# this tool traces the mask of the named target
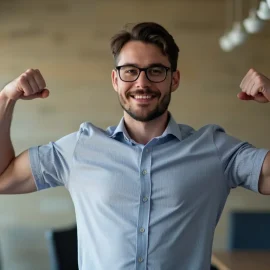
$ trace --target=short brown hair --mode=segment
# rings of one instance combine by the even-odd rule
[[[150,22],[142,22],[144,23],[139,23],[133,26],[132,29],[128,30],[127,27],[123,30],[112,37],[110,45],[113,56],[116,62],[121,50],[126,43],[130,41],[140,41],[153,44],[159,47],[164,55],[167,55],[171,64],[172,71],[176,71],[178,58],[179,49],[175,42],[173,38],[164,27],[156,23]]]

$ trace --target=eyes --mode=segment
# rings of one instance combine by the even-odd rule
[[[139,72],[139,70],[133,67],[125,67],[123,70],[124,74],[137,75]]]
[[[139,77],[142,71],[146,73],[145,74],[148,80],[152,82],[157,83],[164,81],[166,79],[168,70],[172,68],[161,65],[155,65],[145,68],[140,68],[136,66],[130,65],[124,65],[122,66],[117,66],[116,69],[118,70],[119,74],[121,80],[125,82],[132,82],[136,81]]]
[[[152,75],[157,75],[157,76],[164,73],[165,72],[167,72],[163,69],[165,68],[159,67],[153,67],[149,69],[149,73]]]
[[[150,76],[159,76],[165,73],[166,73],[166,69],[164,67],[158,66],[153,66],[155,67],[144,68],[146,69],[141,69],[142,70],[146,70],[147,74]],[[135,76],[139,76],[138,75],[140,72],[140,69],[135,67],[133,66],[125,66],[121,68],[121,70],[123,73],[123,74]]]

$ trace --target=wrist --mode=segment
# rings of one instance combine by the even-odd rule
[[[0,103],[4,104],[3,103],[8,105],[9,104],[15,104],[16,102],[16,100],[13,100],[11,99],[7,96],[6,95],[4,89],[0,91]]]

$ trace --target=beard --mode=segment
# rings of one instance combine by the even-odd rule
[[[132,106],[128,106],[121,95],[119,95],[119,101],[121,106],[125,112],[129,115],[135,120],[142,122],[146,122],[151,121],[159,117],[164,114],[167,110],[170,103],[171,97],[171,88],[170,86],[170,91],[159,100],[159,102],[154,109],[151,110],[144,113],[143,112],[139,112],[132,108]],[[148,90],[138,90],[132,93],[128,94],[126,98],[132,98],[131,95],[154,95],[156,99],[157,98],[159,99],[160,98],[160,94],[158,94],[150,89],[146,89]]]

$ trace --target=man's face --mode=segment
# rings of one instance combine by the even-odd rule
[[[177,89],[180,77],[178,71],[172,73],[169,69],[165,80],[157,83],[149,81],[144,71],[141,72],[137,80],[133,82],[125,82],[120,79],[118,71],[114,70],[112,72],[112,81],[114,89],[118,94],[120,103],[125,112],[126,113],[136,120],[144,122],[150,121],[160,116],[166,112],[169,104],[170,103],[171,93]],[[145,43],[138,41],[129,41],[122,49],[118,58],[117,66],[130,65],[141,68],[146,68],[155,65],[161,65],[167,67],[171,67],[167,56],[163,55],[159,47],[152,44]],[[129,74],[130,73],[135,71],[128,70]]]

